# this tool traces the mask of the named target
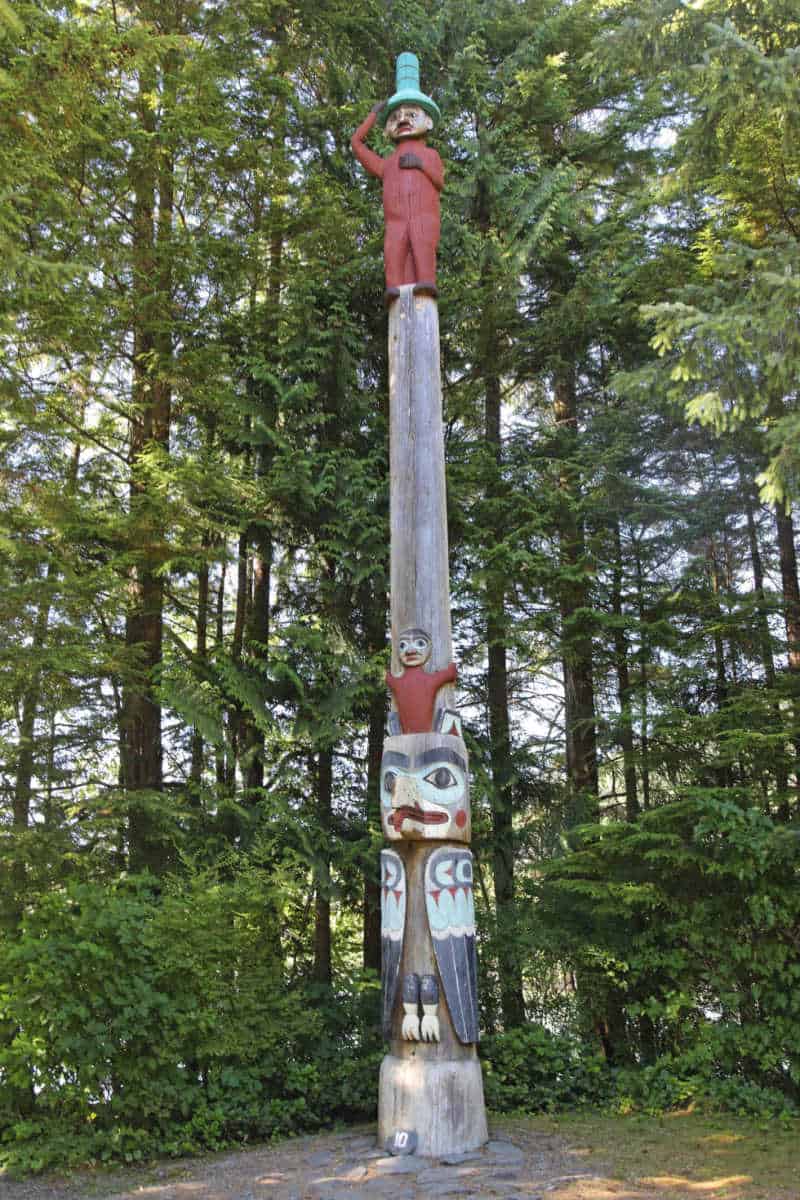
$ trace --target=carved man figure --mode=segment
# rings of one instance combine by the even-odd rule
[[[433,728],[435,699],[438,692],[445,684],[457,682],[457,668],[453,662],[447,668],[434,672],[425,672],[425,666],[431,654],[432,646],[430,635],[424,630],[411,628],[400,633],[397,646],[398,656],[404,669],[402,675],[386,674],[386,682],[394,697],[398,712],[401,730],[405,734],[430,732]]]
[[[436,296],[436,252],[440,234],[439,195],[445,182],[443,168],[439,154],[424,141],[439,113],[436,104],[419,90],[419,65],[415,55],[406,53],[399,56],[397,62],[397,91],[387,102],[376,105],[351,138],[353,152],[366,170],[383,181],[383,199],[385,222],[384,255],[387,304],[397,297],[401,285],[414,283],[416,291]],[[366,145],[366,139],[380,113],[383,117],[386,134],[397,144],[394,152],[385,160]]]

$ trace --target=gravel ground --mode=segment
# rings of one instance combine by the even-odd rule
[[[243,1200],[436,1200],[495,1197],[499,1200],[583,1200],[600,1200],[605,1195],[622,1200],[625,1193],[597,1190],[602,1170],[569,1150],[561,1138],[540,1133],[522,1134],[515,1130],[513,1142],[498,1128],[488,1146],[473,1154],[440,1160],[387,1156],[376,1147],[374,1133],[367,1129],[286,1141],[278,1145],[215,1156],[161,1162],[148,1167],[109,1173],[80,1172],[67,1177],[41,1177],[20,1181],[0,1179],[1,1200]]]
[[[563,1137],[512,1121],[495,1123],[489,1144],[476,1153],[439,1160],[387,1156],[376,1147],[374,1130],[364,1127],[343,1133],[300,1138],[275,1145],[212,1156],[158,1162],[146,1167],[108,1172],[79,1172],[67,1177],[41,1177],[20,1182],[0,1178],[0,1200],[441,1200],[474,1200],[494,1198],[498,1200],[747,1200],[751,1193],[745,1178],[690,1183],[687,1179],[665,1178],[625,1182],[588,1149],[569,1145]],[[787,1192],[778,1190],[773,1200],[794,1200]],[[760,1189],[752,1194],[762,1200],[766,1193]]]

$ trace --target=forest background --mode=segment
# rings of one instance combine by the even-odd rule
[[[444,116],[435,141],[446,164],[440,288],[454,623],[472,768],[485,1086],[490,1107],[526,1111],[580,1103],[653,1109],[694,1101],[789,1117],[800,1106],[800,603],[792,503],[800,491],[800,22],[793,0],[394,0],[146,0],[5,0],[0,8],[1,363],[0,706],[0,1159],[22,1171],[67,1162],[188,1152],[373,1114],[379,1057],[378,775],[386,709],[388,517],[387,377],[380,192],[352,160],[348,137],[375,101],[391,94],[396,53],[413,49]]]

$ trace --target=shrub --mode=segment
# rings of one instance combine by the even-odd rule
[[[27,915],[18,941],[5,945],[1,958],[0,1020],[17,1033],[0,1048],[0,1080],[32,1083],[35,1099],[30,1114],[0,1108],[3,1130],[2,1163],[18,1170],[37,1170],[63,1164],[112,1159],[135,1161],[160,1153],[180,1154],[312,1129],[344,1119],[363,1119],[373,1114],[379,1045],[370,1022],[375,987],[356,987],[327,998],[284,986],[282,962],[276,964],[262,877],[247,873],[226,884],[205,875],[157,890],[151,879],[128,879],[114,885],[74,884],[45,896]]]
[[[610,1098],[612,1083],[611,1076],[600,1055],[586,1050],[577,1039],[553,1034],[540,1025],[530,1025],[486,1038],[481,1044],[481,1056],[484,1066],[485,1097],[488,1107],[494,1111],[531,1113],[590,1103],[603,1104]]]

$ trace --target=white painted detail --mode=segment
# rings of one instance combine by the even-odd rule
[[[406,1040],[420,1041],[420,1021],[417,1009],[417,1003],[403,1003],[404,1015],[402,1025],[402,1037]]]
[[[440,1032],[439,1019],[437,1013],[437,1009],[438,1005],[423,1005],[423,1016],[421,1022],[421,1040],[428,1042],[439,1042],[440,1038]]]

